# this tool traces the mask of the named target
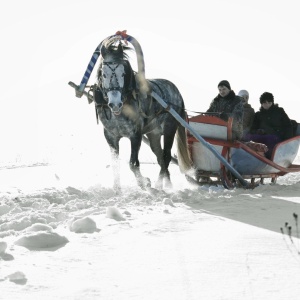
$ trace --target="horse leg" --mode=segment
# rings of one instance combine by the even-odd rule
[[[120,176],[120,168],[119,155],[119,151],[111,147],[111,154],[112,166],[114,182],[113,185],[113,189],[117,192],[119,192],[121,189]]]
[[[165,126],[164,127],[164,141],[163,158],[164,164],[163,162],[164,169],[161,170],[163,178],[164,178],[164,183],[165,187],[172,188],[172,183],[170,177],[169,167],[172,157],[171,151],[173,146],[175,136],[177,128],[177,124],[173,118],[172,118],[170,122],[166,122]]]
[[[144,189],[151,186],[151,183],[149,178],[143,177],[140,171],[140,166],[138,157],[142,139],[142,135],[137,135],[135,136],[130,138],[131,146],[131,153],[129,165],[131,170],[134,174],[136,178],[138,186],[143,189]]]
[[[164,137],[164,145],[163,154],[164,166],[163,175],[165,186],[169,188],[172,188],[172,184],[170,178],[170,174],[168,168],[171,161],[172,156],[171,155],[171,151],[173,144],[176,130],[174,133],[172,129],[172,131],[171,134],[165,134]]]
[[[161,133],[159,132],[151,131],[153,132],[147,134],[147,138],[148,138],[150,143],[150,147],[153,153],[156,155],[157,161],[161,169],[160,170],[160,171],[157,182],[156,181],[155,187],[158,189],[162,189],[163,185],[163,181],[165,170],[165,165],[163,155],[164,157],[163,151],[161,145]]]
[[[111,157],[113,174],[114,181],[113,185],[113,189],[117,191],[115,192],[119,192],[121,190],[120,177],[120,172],[119,153],[119,142],[120,138],[117,138],[109,134],[105,129],[104,133],[106,140],[109,145],[111,153]]]

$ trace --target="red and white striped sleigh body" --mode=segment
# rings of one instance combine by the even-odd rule
[[[259,177],[261,184],[265,178],[269,178],[275,183],[277,178],[291,172],[300,172],[300,165],[292,164],[297,156],[300,144],[300,126],[298,125],[296,136],[277,144],[273,151],[271,159],[268,159],[259,152],[256,151],[246,143],[238,141],[234,141],[232,137],[232,117],[227,122],[216,116],[210,115],[204,113],[196,116],[188,117],[188,124],[207,142],[212,145],[243,178],[251,180],[251,183],[255,183],[255,179]],[[220,180],[226,188],[230,188],[234,186],[235,180],[222,163],[207,147],[188,132],[188,141],[194,169],[195,169],[195,179],[197,182],[206,178],[210,181],[213,177],[218,181]]]

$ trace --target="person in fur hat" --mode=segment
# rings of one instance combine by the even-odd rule
[[[249,94],[247,90],[240,90],[238,94],[242,99],[244,111],[243,122],[243,137],[245,137],[248,132],[249,134],[250,129],[252,125],[255,113],[255,111],[252,107],[248,102],[249,100]]]
[[[268,149],[266,153],[266,157],[270,159],[271,158],[273,149],[276,144],[282,141],[293,137],[293,127],[290,119],[283,108],[278,106],[278,104],[274,104],[274,98],[273,94],[268,92],[264,92],[260,97],[261,106],[259,111],[255,113],[253,122],[250,131],[250,133],[246,135],[246,139],[249,140],[267,145]]]
[[[227,121],[230,116],[234,117],[233,118],[233,124],[232,129],[233,135],[233,139],[238,140],[242,139],[243,133],[243,119],[244,111],[243,107],[242,98],[236,95],[235,94],[227,80],[222,80],[218,85],[219,94],[213,99],[207,112],[220,113],[220,118]]]

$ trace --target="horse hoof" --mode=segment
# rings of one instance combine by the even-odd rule
[[[142,189],[144,190],[151,187],[151,182],[149,178],[145,177],[139,180],[138,181],[138,186]]]
[[[161,181],[157,181],[155,185],[155,188],[161,190],[163,187],[163,185]]]
[[[116,195],[117,195],[121,194],[121,186],[119,185],[114,185],[113,188],[114,191]]]
[[[168,180],[165,184],[165,188],[168,189],[173,189],[173,186],[171,182],[169,181]]]
[[[151,187],[151,181],[147,176],[145,179],[145,185],[147,188]]]
[[[114,192],[116,196],[121,195],[122,194],[122,190],[120,189],[115,189]]]

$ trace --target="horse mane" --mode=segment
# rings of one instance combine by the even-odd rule
[[[106,48],[101,50],[100,67],[102,64],[104,59],[103,54],[104,50],[105,52],[104,56],[109,55],[111,59],[112,62],[120,63],[124,61],[128,61],[129,59],[129,55],[125,52],[128,51],[132,51],[134,50],[130,47],[125,45],[120,42],[117,45],[114,39],[107,39],[109,40],[103,42],[103,47]]]

